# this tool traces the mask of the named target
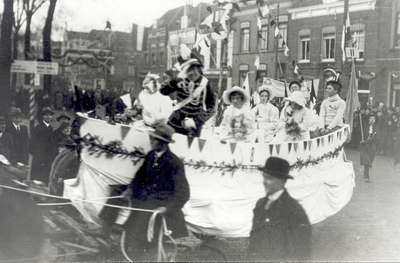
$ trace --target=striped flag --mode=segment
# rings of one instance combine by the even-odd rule
[[[350,133],[347,139],[346,138],[346,142],[350,142],[351,136],[353,129],[353,122],[354,112],[359,106],[360,105],[358,95],[358,82],[356,76],[354,60],[354,58],[352,62],[352,67],[349,86],[347,95],[345,112],[344,113],[344,118],[346,123],[350,125]]]
[[[344,3],[344,18],[342,36],[342,41],[341,45],[342,51],[342,60],[343,64],[345,63],[346,59],[346,51],[345,53],[346,44],[351,38],[350,24],[349,11],[348,7],[349,5],[349,0],[345,0]]]

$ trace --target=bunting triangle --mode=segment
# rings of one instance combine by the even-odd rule
[[[297,152],[298,147],[298,143],[296,142],[297,143],[293,143],[295,153],[296,152]]]
[[[270,155],[272,155],[273,149],[273,145],[271,144],[270,143],[269,148]]]
[[[305,141],[303,142],[304,150],[307,150],[307,147],[308,141]]]
[[[201,139],[199,137],[198,141],[200,152],[201,152],[205,145],[206,141],[207,140]]]
[[[233,154],[234,154],[237,144],[236,142],[231,142],[230,145],[232,155]]]
[[[317,148],[319,148],[320,142],[321,139],[319,138],[317,138]]]
[[[291,153],[292,143],[288,143],[288,151],[290,154],[290,151]]]
[[[321,147],[324,147],[325,145],[325,138],[321,138]]]
[[[339,140],[341,140],[342,136],[342,132],[341,130],[338,134]]]
[[[277,154],[279,155],[280,151],[280,146],[282,145],[279,144],[277,144],[275,145]]]
[[[121,125],[120,128],[121,126],[121,132],[122,140],[124,140],[128,132],[130,131],[131,127],[129,126],[125,126]]]
[[[191,136],[187,136],[188,140],[188,148],[190,149],[192,143],[195,137]]]
[[[308,145],[309,151],[311,151],[312,141],[308,141]]]

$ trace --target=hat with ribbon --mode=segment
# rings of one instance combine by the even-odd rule
[[[259,170],[272,176],[277,178],[288,179],[293,179],[293,178],[290,174],[289,176],[290,167],[289,163],[285,160],[281,158],[275,157],[269,157],[266,162],[264,167],[259,168]]]
[[[263,85],[258,88],[258,93],[261,94],[261,92],[265,91],[268,92],[269,95],[268,100],[271,101],[274,97],[274,95],[272,87],[267,85]]]
[[[292,102],[293,102],[303,107],[305,107],[306,103],[306,100],[302,92],[300,91],[296,91],[292,92],[289,98],[289,101]]]
[[[225,104],[231,104],[231,94],[235,92],[240,93],[243,95],[244,101],[242,102],[246,103],[248,102],[250,98],[249,99],[249,94],[247,94],[246,90],[237,86],[235,86],[228,90],[225,90],[223,94],[223,100]]]
[[[166,124],[160,123],[155,126],[155,130],[153,131],[149,131],[149,135],[154,138],[162,140],[168,143],[173,143],[176,141],[172,140],[172,135],[174,134],[175,130],[170,126]]]

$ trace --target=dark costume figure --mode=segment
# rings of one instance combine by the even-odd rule
[[[259,200],[254,209],[253,225],[250,235],[249,256],[251,260],[259,261],[283,261],[281,260],[299,261],[310,260],[311,250],[311,228],[309,220],[304,210],[300,204],[288,194],[284,186],[287,179],[293,179],[289,174],[289,163],[282,159],[275,157],[270,157],[267,161],[265,167],[261,168],[264,178],[264,185],[266,189],[267,196]]]
[[[215,101],[215,96],[208,79],[203,76],[201,71],[202,65],[200,61],[196,58],[192,58],[180,64],[182,69],[177,78],[170,81],[160,89],[160,93],[164,95],[169,95],[176,92],[177,103],[174,107],[174,111],[170,117],[168,124],[172,126],[177,133],[198,137],[200,136],[201,128],[206,121],[211,118],[214,113]]]
[[[369,124],[365,126],[363,133],[364,135],[364,139],[360,144],[360,164],[364,166],[364,178],[366,182],[369,182],[369,169],[372,168],[372,164],[377,150],[377,142],[379,130],[379,127],[375,124],[376,120],[376,116],[374,115],[370,115],[369,120]]]
[[[13,142],[13,147],[10,158],[10,162],[15,164],[19,162],[27,165],[29,158],[29,146],[30,140],[27,127],[20,124],[22,114],[20,108],[13,108],[9,114],[11,125],[7,125],[5,131],[11,135]]]
[[[13,149],[13,143],[12,136],[7,132],[5,132],[6,126],[6,121],[4,117],[2,116],[0,116],[0,143],[2,147],[2,155],[4,155],[10,162],[11,153]]]
[[[32,132],[32,138],[30,146],[30,152],[33,157],[32,161],[31,176],[31,180],[36,180],[44,182],[47,185],[49,181],[49,175],[51,168],[52,163],[55,158],[57,154],[56,150],[53,144],[53,128],[50,124],[52,117],[53,113],[49,107],[45,107],[42,112],[43,120],[36,126],[34,128]]]

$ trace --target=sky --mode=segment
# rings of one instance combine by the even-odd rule
[[[185,5],[187,0],[58,0],[56,6],[53,24],[53,28],[52,36],[53,40],[60,40],[66,24],[68,30],[73,31],[79,31],[88,32],[93,29],[101,30],[105,28],[107,21],[110,21],[113,31],[130,32],[132,23],[146,26],[150,26],[154,23],[155,19],[160,17],[167,11],[174,8]],[[41,7],[33,18],[33,25],[31,28],[33,31],[38,30],[42,31],[48,7],[48,2]],[[200,2],[199,0],[193,0],[194,7]],[[3,1],[1,1],[0,7],[1,13],[3,9]],[[213,0],[201,0],[203,2],[211,3]]]

